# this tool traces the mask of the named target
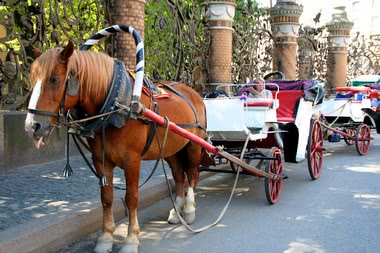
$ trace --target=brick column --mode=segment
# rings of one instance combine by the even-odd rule
[[[208,60],[209,88],[215,88],[216,85],[225,84],[230,84],[232,81],[232,32],[233,34],[232,24],[235,13],[236,3],[235,5],[235,0],[215,0],[215,1],[206,1],[206,11],[205,16],[207,23],[207,28],[209,32],[210,40],[210,56]]]
[[[303,7],[297,4],[296,0],[277,0],[276,5],[270,9],[272,34],[274,38],[274,42],[275,50],[273,58],[273,70],[278,70],[284,73],[286,79],[297,79],[297,51],[298,47],[297,43],[297,39],[299,35],[299,27],[300,29],[299,18],[303,11]]]
[[[145,4],[145,0],[115,0],[110,7],[111,13],[111,18],[112,24],[119,24],[128,25],[133,27],[138,30],[143,39],[144,33],[144,26]],[[136,53],[135,43],[133,38],[130,34],[124,33],[119,33],[116,38],[116,53],[115,57],[123,60],[127,68],[135,69],[136,61],[135,55]]]
[[[329,33],[328,40],[328,57],[327,61],[326,86],[326,90],[328,94],[337,87],[345,86],[347,74],[347,58],[348,54],[347,50],[348,46],[351,42],[350,35],[350,31],[353,26],[353,22],[350,22],[347,18],[347,14],[344,6],[340,6],[335,8],[335,12],[332,16],[332,21],[326,24]]]

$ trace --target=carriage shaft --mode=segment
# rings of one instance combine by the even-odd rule
[[[169,129],[175,133],[187,139],[196,143],[204,148],[208,151],[216,155],[224,157],[228,160],[237,164],[241,167],[248,172],[255,173],[261,176],[267,177],[274,180],[282,180],[284,176],[271,173],[267,173],[248,164],[233,155],[228,153],[224,151],[222,147],[216,147],[194,134],[178,126],[174,123],[169,121],[168,124]],[[157,123],[161,125],[165,125],[166,121],[164,117],[161,116],[146,108],[145,108],[142,114]]]

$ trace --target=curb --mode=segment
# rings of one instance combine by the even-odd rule
[[[100,230],[102,225],[102,209],[100,201],[100,193],[98,198],[89,201],[85,208],[76,208],[47,217],[37,219],[5,230],[0,232],[0,253],[46,253],[53,252],[77,240],[82,237]],[[163,178],[152,178],[150,182],[139,191],[139,209],[145,208],[163,198],[169,196],[169,193],[166,182]],[[125,209],[122,200],[124,197],[124,191],[114,191],[114,200],[113,209],[115,221],[125,218]],[[201,172],[200,181],[215,174],[212,172]],[[174,185],[174,180],[170,179],[171,184]]]

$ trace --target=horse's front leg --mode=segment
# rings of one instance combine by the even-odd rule
[[[114,220],[112,207],[113,203],[113,165],[105,163],[104,170],[102,162],[98,161],[94,161],[95,167],[96,165],[98,175],[102,175],[104,173],[107,179],[108,184],[104,186],[101,186],[101,199],[103,210],[103,218],[102,235],[98,238],[94,252],[97,253],[105,253],[112,252],[113,240],[113,233],[115,229],[115,225]]]
[[[127,163],[123,167],[126,181],[127,189],[125,196],[125,200],[129,213],[129,219],[128,234],[124,245],[118,253],[137,253],[138,251],[139,241],[138,237],[140,230],[137,213],[138,203],[138,184],[139,180],[140,168],[141,157],[137,156],[133,157],[130,156]]]

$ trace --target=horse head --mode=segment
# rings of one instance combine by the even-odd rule
[[[44,144],[50,135],[54,127],[58,125],[61,121],[65,112],[79,102],[79,82],[76,76],[71,70],[69,66],[70,58],[74,52],[74,45],[71,41],[63,48],[56,48],[48,50],[44,53],[36,51],[34,52],[39,55],[33,63],[31,67],[31,81],[34,86],[32,92],[29,103],[27,116],[25,122],[25,130],[34,138],[35,144],[38,149]]]

